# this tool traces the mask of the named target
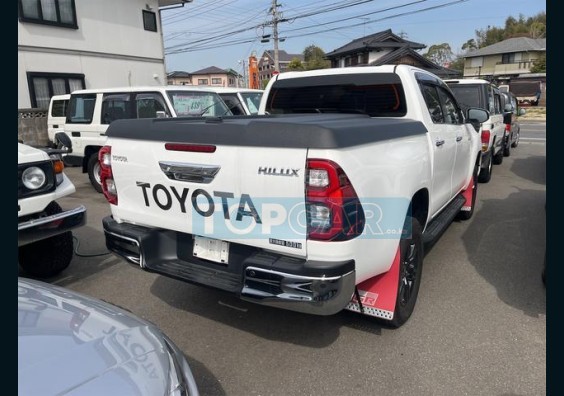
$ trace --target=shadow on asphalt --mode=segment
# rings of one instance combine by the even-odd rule
[[[151,293],[172,307],[194,314],[255,335],[261,338],[315,348],[323,348],[333,343],[339,336],[341,327],[348,327],[380,336],[383,326],[373,318],[364,316],[348,311],[343,311],[331,316],[321,316],[305,314],[246,302],[229,293],[193,285],[163,276],[159,276],[154,282],[150,289]]]
[[[481,201],[481,207],[475,214],[468,228],[462,237],[470,262],[481,276],[495,288],[500,299],[507,304],[520,310],[533,317],[546,313],[546,296],[541,278],[546,242],[546,219],[544,207],[546,196],[544,191],[530,190],[521,190],[511,194],[505,199],[490,199]],[[503,219],[496,222],[491,219]]]
[[[532,156],[525,158],[516,158],[513,162],[510,170],[515,174],[520,177],[530,181],[534,183],[539,184],[546,185],[546,156]]]
[[[212,373],[208,369],[205,365],[198,361],[185,354],[185,357],[189,365],[196,382],[200,395],[226,396],[226,393],[221,384]]]

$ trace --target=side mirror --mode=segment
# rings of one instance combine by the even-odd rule
[[[167,116],[166,117],[166,112],[164,111],[156,111],[156,118],[166,118]]]
[[[520,108],[518,112],[518,115],[521,116],[526,114],[526,110],[522,108]]]
[[[467,111],[467,120],[473,125],[474,129],[478,132],[480,128],[480,124],[486,121],[490,118],[490,116],[489,112],[483,109],[477,108],[469,108]]]
[[[69,153],[72,152],[72,144],[71,140],[67,134],[63,132],[60,132],[55,134],[55,141],[57,142],[57,146],[61,145],[62,147],[66,148]]]

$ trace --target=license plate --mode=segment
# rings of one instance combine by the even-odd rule
[[[204,259],[219,263],[227,264],[229,255],[229,243],[224,241],[203,237],[199,236],[195,236],[194,239],[193,256]]]

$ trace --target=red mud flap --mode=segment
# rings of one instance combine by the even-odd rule
[[[475,184],[475,177],[473,177],[471,181],[471,183],[467,188],[467,189],[462,192],[462,196],[466,199],[464,204],[460,210],[463,211],[471,211],[472,209],[472,201],[473,191]]]
[[[351,300],[345,309],[388,320],[393,320],[399,284],[400,251],[398,247],[392,266],[387,272],[369,279],[357,285],[363,309],[362,313],[355,294]]]

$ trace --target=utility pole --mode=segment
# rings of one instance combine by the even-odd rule
[[[279,43],[278,36],[278,28],[279,16],[277,7],[281,6],[277,2],[277,0],[272,0],[271,12],[273,17],[272,21],[273,27],[274,54],[274,67],[276,72],[278,73],[280,72],[279,65],[279,56],[278,41]]]

